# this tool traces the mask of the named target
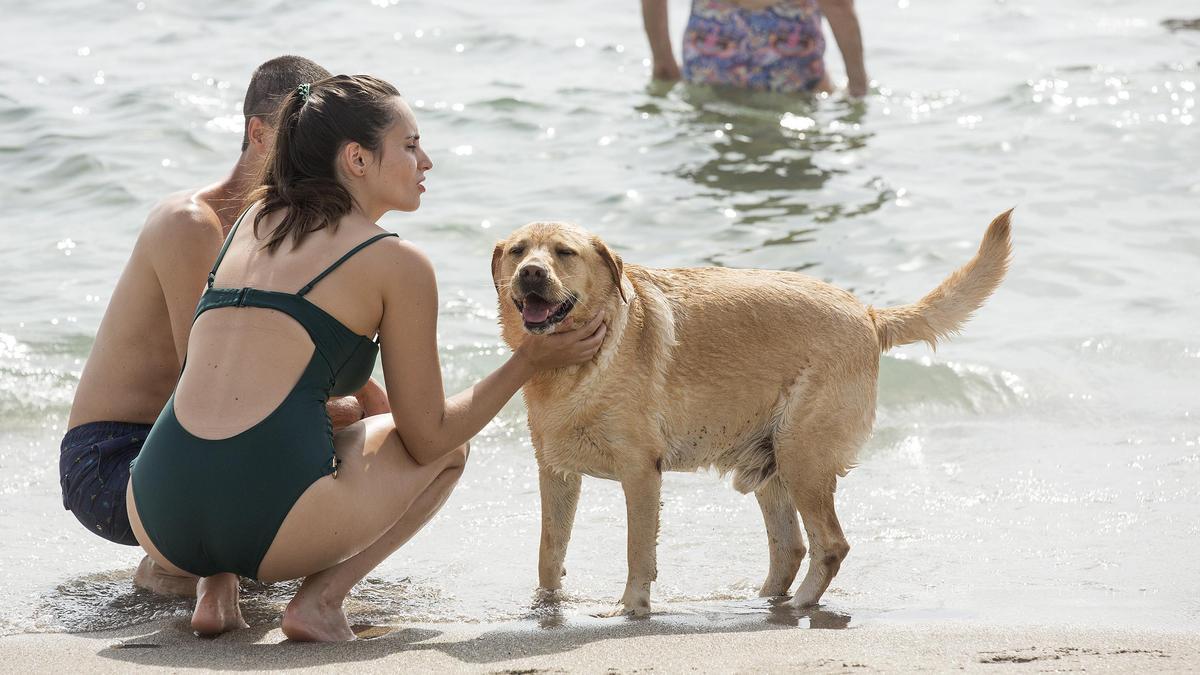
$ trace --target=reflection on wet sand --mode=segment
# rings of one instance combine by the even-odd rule
[[[775,625],[797,627],[804,627],[812,629],[843,629],[848,627],[851,622],[851,615],[836,610],[825,609],[820,606],[808,608],[798,608],[790,604],[785,599],[775,598],[770,600],[770,606],[766,621],[771,624]]]
[[[637,624],[647,623],[645,634],[689,632],[730,632],[765,629],[773,626],[818,629],[843,629],[849,627],[852,619],[849,614],[824,606],[798,608],[790,604],[787,597],[750,599],[739,601],[722,600],[718,601],[658,604],[650,616],[608,617],[609,606],[588,606],[562,594],[537,591],[530,610],[523,621],[511,625],[534,624],[542,630],[594,630],[612,625],[613,621]],[[670,629],[649,627],[659,624]]]
[[[487,635],[527,635],[533,645],[540,630],[559,633],[554,642],[561,642],[564,632],[572,643],[590,642],[617,636],[758,631],[779,628],[837,629],[851,627],[851,615],[825,606],[799,609],[787,603],[787,598],[763,598],[661,603],[649,617],[599,617],[612,607],[591,600],[538,592],[525,616],[499,625]],[[162,596],[132,586],[132,570],[118,570],[73,578],[43,598],[36,617],[40,630],[78,633],[120,630],[165,621],[171,632],[191,633],[188,623],[194,600],[190,598]],[[360,640],[411,633],[413,643],[434,636],[435,632],[402,624],[432,622],[445,612],[432,610],[446,601],[437,593],[404,580],[393,582],[372,577],[361,583],[345,606]],[[281,612],[297,589],[298,581],[268,584],[243,579],[241,587],[242,612],[250,628],[237,632],[239,642],[259,640],[278,627]],[[156,640],[140,638],[115,646],[121,649],[147,649],[159,646]]]
[[[118,629],[168,618],[190,619],[195,598],[161,595],[132,586],[132,570],[114,570],[70,579],[42,598],[35,614],[38,629],[44,631],[88,632]],[[406,578],[398,581],[369,577],[355,587],[344,606],[356,627],[377,638],[381,624],[397,621],[429,621],[445,617],[446,600],[437,589],[416,585]],[[268,584],[242,578],[240,599],[243,616],[252,627],[277,626],[282,612],[299,587],[299,580]]]

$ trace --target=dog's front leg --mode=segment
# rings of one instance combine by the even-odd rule
[[[539,586],[543,589],[553,591],[561,588],[561,578],[565,575],[564,560],[576,513],[581,484],[581,474],[560,472],[539,463],[539,476],[542,513],[541,539],[539,553]]]
[[[641,470],[627,473],[621,477],[627,508],[628,536],[628,574],[627,585],[621,601],[623,614],[644,615],[650,613],[650,588],[657,575],[656,562],[656,550],[661,504],[661,474],[654,465]]]

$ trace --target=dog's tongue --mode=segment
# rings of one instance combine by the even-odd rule
[[[522,312],[523,320],[527,323],[535,324],[544,322],[559,306],[556,304],[552,304],[546,301],[536,297],[530,297],[526,299]]]

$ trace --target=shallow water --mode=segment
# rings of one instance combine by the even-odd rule
[[[494,241],[529,219],[572,219],[600,234],[629,261],[652,266],[720,265],[802,270],[882,305],[913,301],[969,257],[991,216],[1015,205],[1016,260],[1009,277],[961,336],[934,352],[912,345],[883,357],[877,431],[839,491],[838,508],[853,551],[826,597],[831,623],[921,619],[1200,627],[1200,397],[1200,271],[1200,135],[1197,122],[1200,38],[1176,2],[1065,2],[860,3],[877,93],[862,104],[725,95],[698,89],[647,87],[646,47],[636,9],[582,16],[576,3],[530,2],[516,8],[473,0],[449,6],[432,2],[205,4],[63,2],[8,10],[0,71],[0,466],[0,566],[9,591],[0,597],[0,633],[111,628],[188,611],[186,602],[160,600],[128,589],[138,552],[91,537],[60,507],[56,455],[75,383],[109,295],[148,207],[161,195],[224,176],[239,147],[241,95],[253,65],[279,53],[304,53],[335,71],[370,72],[394,81],[414,105],[435,166],[421,212],[386,216],[384,223],[431,254],[442,286],[441,341],[448,388],[461,388],[502,362],[487,260]],[[537,479],[520,402],[514,402],[476,441],[468,474],[438,519],[357,589],[348,608],[358,622],[536,620]],[[766,570],[766,545],[757,505],[712,473],[667,475],[655,602],[668,615],[771,616],[768,602],[753,598]],[[587,479],[567,565],[565,614],[579,621],[618,598],[624,582],[624,507],[618,484]],[[247,588],[247,612],[254,622],[271,622],[292,587]],[[680,36],[687,3],[672,1],[673,35]]]

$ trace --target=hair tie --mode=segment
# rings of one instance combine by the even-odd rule
[[[297,91],[301,99],[302,104],[308,101],[311,91],[311,84],[307,83],[303,83],[297,86]]]

